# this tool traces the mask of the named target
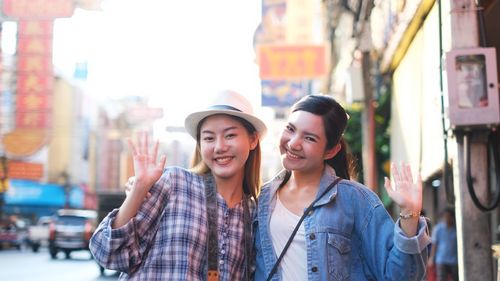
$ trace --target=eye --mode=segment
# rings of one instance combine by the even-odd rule
[[[292,126],[288,125],[285,126],[286,131],[291,132],[295,131],[294,130],[294,128]]]
[[[317,141],[314,137],[308,136],[306,136],[305,139],[310,142],[317,142]]]
[[[203,136],[202,139],[204,142],[209,142],[213,140],[214,138],[211,136]]]
[[[226,139],[231,139],[237,136],[237,134],[235,133],[229,133],[225,135]]]

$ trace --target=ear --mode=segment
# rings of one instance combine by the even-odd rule
[[[339,143],[333,147],[332,148],[325,151],[324,158],[325,160],[333,158],[340,150],[341,148],[341,144]]]
[[[259,140],[258,134],[256,133],[254,133],[249,136],[250,144],[250,150],[254,150],[258,144]]]

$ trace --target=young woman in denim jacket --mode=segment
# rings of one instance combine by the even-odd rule
[[[422,188],[420,180],[414,184],[409,166],[403,165],[402,170],[392,164],[391,171],[394,181],[394,185],[386,178],[385,186],[388,194],[401,208],[401,217],[395,224],[376,194],[361,184],[350,180],[346,150],[342,137],[348,118],[346,112],[333,98],[322,95],[309,95],[295,104],[281,137],[279,145],[284,170],[263,186],[259,199],[256,226],[256,264],[255,281],[266,279],[305,208],[339,176],[343,179],[315,204],[316,208],[306,216],[272,279],[277,280],[423,280],[430,239],[427,233],[425,219],[419,216],[422,205]]]

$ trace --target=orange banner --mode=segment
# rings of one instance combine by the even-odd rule
[[[17,161],[8,161],[8,178],[23,179],[36,180],[40,180],[43,176],[43,164],[25,162]]]
[[[326,45],[258,45],[258,58],[260,69],[260,78],[264,80],[308,79],[322,78],[327,75],[329,62],[328,49]]]

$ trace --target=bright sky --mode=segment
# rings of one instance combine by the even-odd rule
[[[195,107],[201,106],[216,91],[229,88],[244,93],[255,106],[260,105],[260,82],[252,43],[254,32],[260,21],[261,13],[261,2],[244,0],[207,0],[184,1],[148,0],[103,0],[102,7],[104,11],[93,12],[77,10],[72,18],[57,20],[54,31],[54,45],[53,54],[55,67],[59,71],[71,77],[76,61],[88,61],[89,72],[86,92],[97,99],[135,95],[148,96],[152,107],[164,107],[165,121],[169,125],[181,125],[185,115]]]

